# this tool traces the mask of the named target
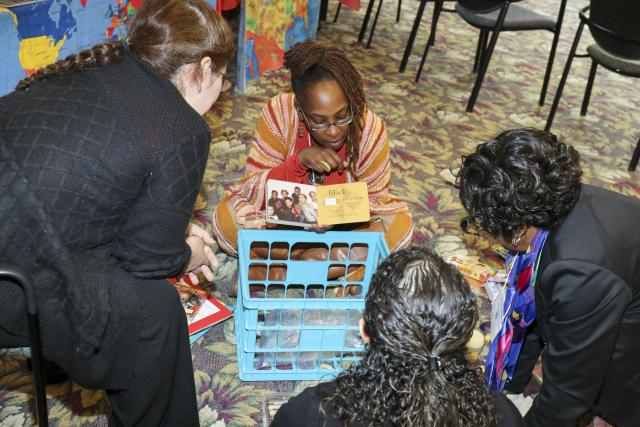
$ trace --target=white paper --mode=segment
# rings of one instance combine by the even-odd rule
[[[501,330],[504,318],[504,306],[506,294],[506,286],[502,286],[494,298],[491,298],[492,309],[491,312],[491,340],[492,342]]]

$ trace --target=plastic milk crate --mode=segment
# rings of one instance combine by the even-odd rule
[[[234,314],[240,379],[245,381],[312,380],[329,379],[360,359],[363,347],[358,328],[371,278],[381,261],[390,254],[382,234],[373,232],[337,232],[315,233],[306,231],[240,230],[238,236],[238,250],[239,262],[237,306]],[[297,260],[300,251],[312,247],[318,260]]]

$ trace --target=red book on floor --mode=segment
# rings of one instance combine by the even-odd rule
[[[207,291],[201,287],[192,283],[188,276],[186,275],[178,279],[169,279],[169,281],[175,285],[180,295],[187,316],[189,336],[195,334],[228,318],[232,317],[232,312],[222,303],[215,298]]]

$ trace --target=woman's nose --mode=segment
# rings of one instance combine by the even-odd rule
[[[332,138],[336,138],[340,133],[340,128],[334,124],[331,124],[328,129],[327,128],[326,134]]]

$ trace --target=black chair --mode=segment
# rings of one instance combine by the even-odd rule
[[[434,2],[434,11],[432,17],[431,28],[429,35],[428,45],[432,46],[435,41],[437,22],[441,12],[455,12],[455,9],[445,9],[443,3],[447,1],[456,1],[454,0],[420,0],[420,3],[409,38],[406,45],[404,54],[400,66],[399,70],[401,73],[405,71],[413,46],[422,18],[426,4],[431,1]]]
[[[361,43],[364,39],[367,29],[368,25],[375,2],[375,0],[370,0],[368,4],[364,19],[358,36],[358,42]],[[380,0],[378,6],[366,46],[368,48],[369,48],[374,34],[383,2],[383,0]],[[398,0],[398,3],[396,15],[396,22],[399,22],[401,13],[402,0]],[[337,22],[341,9],[343,3],[339,2],[335,13],[333,23]]]
[[[546,30],[554,34],[538,105],[544,104],[550,76],[561,29],[567,0],[561,0],[558,15],[555,19],[540,14],[523,6],[516,4],[519,0],[499,2],[492,2],[484,0],[465,0],[456,2],[456,11],[467,23],[480,30],[476,51],[473,70],[477,72],[476,80],[466,108],[467,113],[473,111],[484,78],[500,32],[509,31],[523,31]],[[415,80],[419,81],[431,42],[427,42]],[[438,16],[442,9],[443,0],[437,0],[433,21],[437,24]],[[430,35],[429,40],[433,40],[434,36]],[[433,33],[436,27],[432,24]]]
[[[574,57],[583,58],[591,58],[591,66],[580,113],[582,117],[586,115],[593,85],[598,65],[621,75],[640,78],[640,28],[638,24],[640,20],[640,6],[637,2],[615,1],[611,0],[603,4],[593,0],[590,5],[579,11],[580,22],[546,123],[545,130],[550,131],[557,109]],[[596,42],[586,48],[586,55],[576,53],[585,24],[587,25]],[[628,167],[628,171],[635,171],[640,157],[640,138],[639,138]],[[590,10],[590,17],[584,14]]]
[[[42,353],[38,315],[35,292],[28,275],[14,265],[6,264],[0,264],[0,285],[5,281],[9,281],[14,283],[21,287],[24,293],[26,306],[29,335],[29,342],[0,342],[0,347],[4,348],[13,347],[22,347],[29,344],[31,351],[32,368],[35,385],[36,418],[38,426],[44,427],[48,426],[47,403],[46,397],[45,380],[44,360]]]

